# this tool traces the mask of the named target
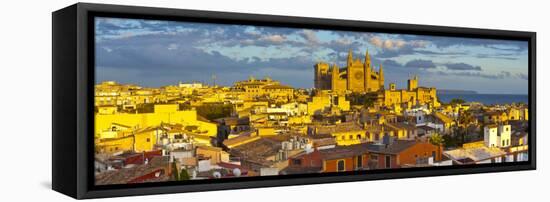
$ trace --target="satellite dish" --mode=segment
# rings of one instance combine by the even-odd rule
[[[239,168],[235,168],[234,170],[233,168],[233,175],[236,177],[240,177],[241,175],[241,170]]]

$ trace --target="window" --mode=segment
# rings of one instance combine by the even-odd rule
[[[353,139],[353,135],[349,135],[349,139],[352,140]]]
[[[357,136],[357,139],[361,139],[361,135],[359,133]]]
[[[362,155],[358,155],[360,156],[357,156],[357,167],[359,168],[363,167],[363,162],[361,161],[363,161],[362,157],[363,159]]]
[[[502,140],[502,146],[505,146],[505,140]]]
[[[148,138],[147,137],[146,142],[150,142],[150,138]]]
[[[293,159],[292,163],[293,161],[293,165],[301,165],[301,159]]]
[[[385,157],[385,168],[391,168],[391,156],[387,155]]]
[[[435,161],[436,159],[436,152],[434,151],[432,151],[432,154],[431,152],[433,160]]]
[[[338,160],[337,163],[337,170],[338,172],[345,171],[345,164],[344,160]]]

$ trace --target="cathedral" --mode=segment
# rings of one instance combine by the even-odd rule
[[[360,59],[354,59],[351,49],[348,54],[347,62],[347,66],[343,68],[338,67],[338,65],[334,64],[332,66],[324,62],[317,63],[314,67],[315,74],[314,85],[316,89],[325,90],[330,90],[342,93],[347,91],[352,92],[364,93],[367,92],[376,92],[384,89],[384,76],[382,64],[381,64],[377,73],[371,64],[370,56],[367,50],[363,61]]]

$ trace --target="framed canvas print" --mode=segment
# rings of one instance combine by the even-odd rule
[[[527,170],[536,169],[535,134],[535,32],[494,30],[264,15],[78,3],[53,13],[53,189],[76,198],[87,198],[232,189],[290,185]]]

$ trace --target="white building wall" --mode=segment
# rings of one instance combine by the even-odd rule
[[[509,125],[502,125],[500,126],[498,131],[500,135],[500,137],[498,141],[499,147],[509,147],[511,144],[511,126]]]
[[[484,130],[484,140],[485,146],[490,147],[497,147],[499,146],[498,141],[497,128],[495,127],[485,127]]]

